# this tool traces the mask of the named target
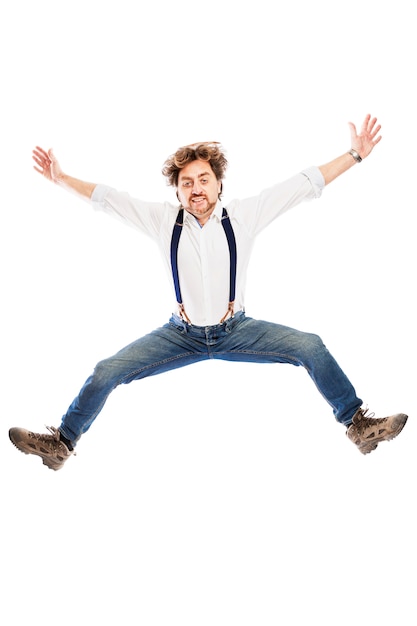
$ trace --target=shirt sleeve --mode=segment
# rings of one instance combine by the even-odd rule
[[[91,203],[94,209],[102,211],[143,232],[154,238],[158,238],[161,230],[161,225],[172,207],[167,203],[159,203],[143,201],[133,198],[127,193],[118,191],[111,187],[105,185],[99,184],[95,188],[91,197]]]
[[[303,201],[319,198],[325,185],[324,179],[318,167],[313,166],[306,169],[285,181],[266,189],[256,196],[239,201],[231,201],[230,206],[230,212],[236,220],[244,223],[252,235],[256,235],[274,220],[285,212]]]

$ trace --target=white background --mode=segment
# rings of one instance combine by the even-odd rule
[[[129,626],[259,626],[416,624],[415,585],[415,323],[415,30],[412,3],[355,1],[344,4],[326,2],[205,2],[155,0],[148,2],[41,1],[8,3],[0,18],[1,97],[1,378],[2,382],[1,489],[1,622],[7,626],[114,623]],[[117,389],[63,471],[51,472],[36,457],[25,457],[9,443],[7,431],[13,425],[44,432],[44,424],[56,425],[97,361],[166,321],[171,311],[171,292],[156,248],[138,233],[90,209],[88,204],[48,183],[32,169],[31,153],[33,146],[53,147],[65,172],[83,179],[112,185],[144,200],[176,199],[160,173],[164,159],[180,145],[201,140],[222,141],[230,163],[224,187],[224,201],[253,194],[307,166],[328,161],[350,148],[348,120],[360,125],[368,111],[381,121],[383,139],[371,156],[328,187],[320,200],[304,204],[280,219],[258,238],[247,287],[247,314],[319,333],[372,411],[381,416],[400,411],[411,415],[402,436],[363,457],[350,442],[302,368],[207,362]]]

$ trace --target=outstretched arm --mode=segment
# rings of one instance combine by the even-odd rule
[[[377,123],[377,118],[372,118],[368,113],[363,123],[359,134],[357,133],[356,126],[351,122],[349,122],[351,141],[351,147],[354,152],[355,156],[348,152],[328,163],[319,167],[323,175],[326,185],[357,163],[369,156],[374,147],[378,144],[382,137],[379,133],[381,125]]]
[[[96,186],[96,184],[83,181],[69,176],[63,172],[51,148],[47,151],[38,146],[35,147],[32,157],[36,164],[33,168],[46,178],[68,190],[76,193],[86,198],[90,198]]]

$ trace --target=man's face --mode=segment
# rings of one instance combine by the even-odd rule
[[[195,160],[190,163],[179,172],[177,192],[179,201],[186,210],[197,218],[201,225],[206,222],[215,208],[221,187],[221,181],[217,180],[213,171],[209,163],[201,160]]]

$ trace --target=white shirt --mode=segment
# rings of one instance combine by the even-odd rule
[[[178,266],[181,291],[185,311],[193,324],[199,326],[217,325],[226,313],[229,299],[229,279],[230,257],[226,236],[221,223],[223,203],[219,200],[213,212],[203,228],[189,212],[184,211],[184,224],[178,248]],[[320,170],[313,166],[285,181],[268,188],[256,196],[242,200],[234,199],[226,206],[236,239],[237,261],[235,312],[244,309],[244,295],[248,263],[256,235],[272,221],[289,209],[303,201],[320,197],[325,184]],[[179,207],[168,203],[153,203],[141,201],[107,186],[97,184],[91,199],[94,208],[115,216],[152,237],[158,243],[169,275],[175,302],[175,294],[171,270],[170,253],[171,238]]]

